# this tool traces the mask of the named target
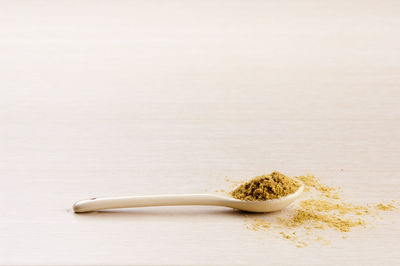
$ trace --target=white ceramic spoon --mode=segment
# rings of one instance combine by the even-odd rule
[[[300,195],[304,188],[303,184],[296,192],[287,196],[276,199],[264,201],[246,201],[235,199],[231,197],[209,194],[193,194],[171,195],[130,196],[93,198],[91,199],[78,201],[73,206],[74,211],[78,213],[94,211],[106,209],[127,208],[139,207],[160,206],[196,205],[223,206],[250,212],[270,212],[279,210],[284,208],[296,200]]]

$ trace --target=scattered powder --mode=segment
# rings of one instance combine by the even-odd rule
[[[366,214],[370,212],[370,208],[365,206],[355,205],[350,203],[338,202],[340,203],[325,200],[311,199],[307,200],[300,201],[300,205],[304,211],[312,211],[314,210],[319,212],[336,211],[340,214],[343,214],[354,213],[358,215]]]
[[[299,240],[298,239],[296,235],[295,237],[295,232],[292,233],[292,235],[288,234],[284,233],[286,232],[281,231],[280,234],[283,238],[289,240],[294,243],[295,243],[297,247],[306,247],[308,245],[307,242]]]
[[[283,237],[283,238],[287,239],[291,239],[292,237],[291,236],[284,233],[285,232],[280,232],[280,233]]]
[[[246,214],[246,225],[249,230],[257,231],[276,232],[276,229],[280,230],[279,234],[283,239],[288,240],[293,243],[298,247],[307,247],[308,241],[313,240],[324,245],[329,245],[330,241],[323,238],[317,234],[323,230],[331,229],[341,234],[343,239],[349,237],[345,234],[355,227],[365,227],[369,220],[366,218],[376,216],[378,211],[391,211],[397,209],[393,200],[392,203],[382,203],[371,205],[359,205],[345,202],[340,198],[341,193],[340,189],[322,184],[319,179],[312,175],[294,177],[304,183],[305,187],[300,200],[283,211],[270,214],[264,214],[265,218],[251,218]],[[300,184],[294,180],[278,172],[274,172],[269,175],[258,176],[248,182],[242,184],[231,193],[233,197],[244,200],[265,200],[278,198],[293,193],[299,188]],[[287,233],[287,231],[292,231],[292,233]]]
[[[396,207],[392,204],[384,204],[380,203],[375,206],[376,208],[376,209],[384,211],[391,211],[395,209]]]
[[[230,184],[231,189],[245,183],[247,181],[241,180],[234,180],[230,178],[226,177],[225,180],[227,182]]]
[[[326,198],[340,199],[339,195],[337,192],[338,189],[333,187],[321,184],[317,178],[314,177],[316,176],[310,175],[309,174],[305,176],[301,176],[295,177],[300,180],[304,183],[305,187],[305,191],[310,191],[311,188],[313,188],[317,191],[321,193],[321,196],[328,197]]]
[[[302,225],[311,225],[307,228],[323,229],[327,226],[342,232],[348,232],[353,227],[358,226],[365,225],[364,221],[360,219],[350,219],[342,218],[338,214],[326,213],[326,211],[322,212],[323,213],[312,210],[310,211],[299,209],[301,210],[296,210],[295,214],[289,217],[289,219],[282,219],[281,222],[289,227],[298,227]]]
[[[241,185],[236,189],[232,192],[232,196],[237,199],[248,201],[263,201],[267,200],[276,199],[286,196],[295,192],[300,188],[301,184],[295,180],[284,175],[278,172],[272,172],[271,174],[267,175],[258,176],[247,182]]]
[[[247,228],[254,231],[259,231],[270,227],[271,225],[271,223],[266,221],[267,220],[261,219],[253,219],[250,221],[248,221]]]
[[[330,241],[325,239],[320,236],[319,236],[314,240],[321,242],[322,244],[322,245],[326,246],[330,244]]]

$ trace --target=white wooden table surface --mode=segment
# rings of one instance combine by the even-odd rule
[[[173,207],[78,215],[71,213],[73,201],[94,196],[172,193],[198,193],[219,189],[225,185],[225,176],[238,179],[279,170],[289,175],[313,173],[330,183],[342,186],[349,199],[360,202],[378,201],[388,199],[400,200],[400,32],[400,2],[396,1],[127,1],[14,1],[2,0],[0,7],[0,265],[11,265],[196,264],[219,265],[261,264],[266,265],[400,265],[399,213],[374,229],[355,231],[345,240],[338,240],[331,245],[297,248],[290,242],[249,231],[244,226],[243,216],[229,209],[214,207]]]

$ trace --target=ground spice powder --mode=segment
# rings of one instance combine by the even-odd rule
[[[296,192],[300,188],[301,184],[295,180],[280,173],[275,171],[268,175],[264,175],[258,176],[247,182],[241,185],[237,188],[231,193],[233,197],[240,200],[251,201],[262,201],[280,198]]]
[[[370,220],[382,211],[392,211],[398,208],[396,202],[361,205],[346,202],[341,199],[339,188],[322,184],[319,179],[312,175],[306,175],[304,176],[297,176],[296,179],[302,181],[305,187],[300,199],[293,205],[289,207],[280,213],[260,215],[256,214],[249,214],[245,215],[246,227],[250,230],[255,231],[278,232],[283,239],[291,241],[298,247],[304,247],[308,245],[310,241],[315,240],[323,245],[327,245],[331,242],[323,238],[319,235],[324,229],[331,229],[335,232],[341,233],[343,238],[347,238],[345,234],[355,227],[365,227]],[[242,184],[231,193],[233,197],[244,200],[265,200],[278,198],[293,193],[299,188],[300,184],[293,179],[278,172],[274,172],[269,175],[258,176],[248,182]]]

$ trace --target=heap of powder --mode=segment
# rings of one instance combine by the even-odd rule
[[[293,179],[286,176],[280,173],[275,171],[268,175],[264,175],[258,176],[247,182],[241,185],[237,188],[231,192],[233,197],[240,200],[251,201],[262,201],[280,198],[296,192],[300,188],[301,184]]]

